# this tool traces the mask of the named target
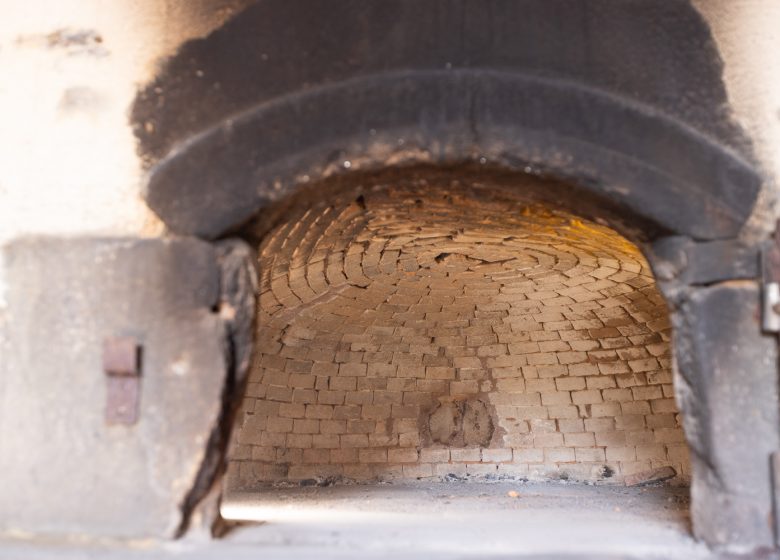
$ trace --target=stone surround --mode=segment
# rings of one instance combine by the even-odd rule
[[[668,312],[639,249],[610,228],[485,187],[410,181],[343,193],[326,202],[300,205],[262,237],[259,247],[260,289],[256,352],[230,453],[231,477],[247,488],[260,483],[338,477],[361,480],[469,475],[622,482],[624,477],[666,466],[674,467],[679,482],[689,478],[688,453],[673,395]]]

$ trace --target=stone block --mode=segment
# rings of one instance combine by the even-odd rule
[[[512,449],[483,449],[481,453],[483,463],[484,462],[506,462],[512,460]]]
[[[450,450],[448,449],[424,448],[420,450],[419,459],[422,463],[447,463],[450,459]]]
[[[563,447],[544,448],[544,458],[546,462],[555,463],[563,463],[575,461],[575,450],[571,448]]]
[[[359,463],[382,463],[387,462],[388,458],[388,449],[359,449],[358,453],[359,455]]]
[[[453,462],[479,462],[481,459],[481,454],[480,449],[476,448],[462,449],[458,449],[454,448],[450,450],[450,457]]]
[[[426,478],[434,476],[433,468],[431,464],[424,464],[408,465],[404,464],[403,467],[403,476],[411,478]]]
[[[389,449],[387,452],[387,460],[391,463],[416,463],[418,460],[418,454],[417,450],[408,448],[401,448],[397,449]]]

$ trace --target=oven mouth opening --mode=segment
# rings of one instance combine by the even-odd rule
[[[669,312],[639,247],[596,217],[583,217],[536,193],[544,190],[544,178],[517,176],[512,184],[474,179],[466,173],[394,170],[388,175],[357,176],[351,183],[334,188],[312,188],[261,215],[243,229],[243,236],[257,251],[259,282],[254,355],[229,449],[220,513],[229,522],[373,521],[450,505],[469,510],[474,497],[485,493],[511,508],[514,499],[541,506],[545,494],[556,504],[589,502],[619,512],[621,499],[636,505],[646,496],[648,516],[673,504],[681,528],[688,532],[689,454],[674,397]]]

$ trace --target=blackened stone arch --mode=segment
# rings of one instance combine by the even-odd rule
[[[312,180],[343,170],[344,161],[353,169],[385,166],[389,162],[425,162],[445,164],[482,159],[510,169],[530,168],[568,181],[666,231],[703,240],[736,237],[752,211],[762,182],[751,162],[749,145],[723,108],[728,105],[719,62],[707,25],[687,2],[568,2],[564,0],[415,2],[404,0],[364,4],[340,0],[330,3],[265,1],[250,7],[207,38],[187,43],[137,99],[131,114],[150,173],[146,199],[172,231],[214,239],[238,225],[272,201],[288,194],[305,176]]]
[[[465,161],[484,161],[510,169],[532,169],[554,177],[569,179],[590,194],[600,196],[667,230],[702,240],[736,236],[752,209],[759,186],[758,177],[744,161],[674,121],[577,85],[483,71],[440,71],[421,74],[379,75],[298,94],[268,103],[203,132],[153,168],[147,198],[153,209],[177,232],[212,238],[249,218],[266,205],[286,195],[306,176],[314,179],[350,168],[381,168],[387,161],[450,164]]]

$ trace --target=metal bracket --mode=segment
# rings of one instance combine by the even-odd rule
[[[775,231],[773,240],[766,245],[761,253],[762,291],[762,328],[764,332],[773,333],[780,333],[780,223]]]
[[[775,540],[776,546],[780,547],[780,452],[775,451],[770,457],[770,473],[772,485],[772,494],[773,516],[772,522],[775,535]]]
[[[105,420],[107,424],[112,425],[118,424],[133,425],[138,421],[138,407],[140,396],[140,378],[141,348],[134,337],[109,337],[104,340],[103,347],[103,367],[107,382],[107,395],[105,413]]]
[[[762,294],[762,328],[765,333],[780,333],[780,221],[778,221],[772,241],[768,242],[761,252]],[[770,457],[770,471],[772,484],[773,526],[776,547],[780,547],[780,452],[776,451]]]

